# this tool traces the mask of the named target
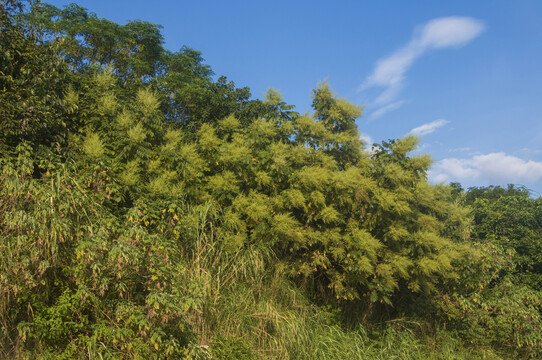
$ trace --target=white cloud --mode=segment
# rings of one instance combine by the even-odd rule
[[[371,147],[374,142],[374,141],[371,136],[367,135],[369,134],[361,133],[360,135],[360,139],[364,142],[366,146]]]
[[[386,113],[397,109],[402,106],[405,102],[406,101],[402,100],[384,106],[371,113],[369,116],[369,119],[374,119],[378,118],[382,116]]]
[[[475,155],[468,159],[449,158],[438,161],[432,168],[429,175],[431,181],[437,182],[460,181],[476,181],[491,184],[518,183],[538,183],[542,182],[542,162],[530,160],[526,160],[500,152],[480,155]]]
[[[472,148],[470,147],[459,147],[461,148],[456,148],[448,150],[450,152],[468,152],[472,150]]]
[[[451,47],[460,47],[471,41],[481,33],[485,28],[482,22],[473,18],[463,17],[446,17],[432,20],[424,25],[418,35],[414,37],[414,41],[419,43],[421,47],[437,49]]]
[[[396,102],[396,98],[402,87],[404,80],[406,71],[411,67],[415,60],[431,49],[456,48],[466,44],[478,36],[485,28],[482,22],[476,19],[465,17],[445,17],[435,19],[428,22],[422,26],[416,29],[410,41],[404,46],[388,57],[377,61],[375,69],[360,86],[358,91],[362,91],[374,87],[381,87],[385,88],[381,94],[374,100],[374,105],[380,107],[376,112],[386,107],[391,103]]]
[[[424,124],[411,130],[410,134],[417,136],[421,136],[429,134],[433,132],[438,128],[443,126],[449,123],[449,121],[443,119],[439,119],[432,122]]]
[[[469,179],[475,179],[479,178],[480,174],[478,170],[470,164],[471,160],[465,159],[450,158],[439,161],[432,167],[430,177],[435,179],[438,182],[445,181]]]
[[[366,133],[362,133],[360,134],[360,138],[364,143],[364,150],[371,154],[373,153],[372,148],[372,147],[375,142],[373,138],[367,134]]]

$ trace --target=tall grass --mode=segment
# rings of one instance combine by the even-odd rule
[[[189,210],[191,229],[185,233],[193,234],[186,244],[190,252],[191,262],[187,275],[201,284],[203,296],[201,307],[193,310],[189,320],[198,337],[201,349],[210,349],[201,356],[216,359],[292,359],[307,360],[346,359],[405,359],[500,359],[494,354],[484,350],[466,349],[460,342],[445,332],[428,333],[412,330],[414,322],[396,321],[370,328],[360,325],[353,329],[344,328],[337,317],[309,301],[301,289],[289,280],[286,268],[269,248],[248,245],[234,251],[224,249],[212,226],[217,216],[211,204]],[[250,357],[237,356],[233,348],[238,349],[240,343],[253,351]],[[213,346],[228,346],[228,340],[231,349],[222,350],[218,356],[213,356]]]

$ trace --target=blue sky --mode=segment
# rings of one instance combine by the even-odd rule
[[[414,133],[422,137],[418,151],[431,154],[435,161],[429,175],[432,182],[460,181],[465,187],[474,186],[522,184],[542,195],[542,8],[541,0],[464,0],[444,1],[424,0],[344,1],[316,0],[294,1],[204,0],[200,1],[80,0],[78,4],[103,17],[122,24],[129,20],[139,19],[162,25],[166,48],[177,51],[184,44],[199,50],[217,75],[225,75],[237,85],[250,87],[254,97],[261,98],[268,87],[279,89],[285,100],[303,113],[310,110],[311,90],[325,78],[338,95],[366,108],[364,114],[357,122],[364,137],[377,142]],[[71,1],[54,0],[48,3],[61,7]]]

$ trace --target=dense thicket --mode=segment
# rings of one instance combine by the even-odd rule
[[[115,358],[319,359],[324,358],[400,358],[497,357],[499,352],[527,357],[541,355],[540,314],[541,203],[522,188],[463,189],[427,183],[428,155],[410,155],[418,140],[411,137],[374,144],[370,152],[361,141],[355,122],[363,110],[343,99],[336,98],[326,82],[313,91],[313,114],[299,115],[271,88],[263,100],[252,100],[249,90],[213,74],[198,51],[185,47],[174,53],[164,50],[159,26],[138,20],[120,26],[73,4],[61,10],[46,4],[6,0],[0,3],[0,150],[0,355],[4,358]]]

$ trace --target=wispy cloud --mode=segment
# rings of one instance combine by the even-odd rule
[[[378,118],[382,116],[386,113],[397,109],[403,105],[405,101],[401,100],[381,107],[369,115],[369,119],[374,119]]]
[[[448,158],[437,162],[432,168],[429,175],[431,180],[435,182],[462,181],[475,181],[494,184],[515,183],[537,183],[542,182],[542,162],[530,160],[526,160],[500,152],[480,155],[475,155],[470,158],[463,159],[455,158]]]
[[[538,154],[542,153],[542,150],[540,149],[525,148],[521,148],[519,151],[526,154]]]
[[[459,147],[461,148],[455,148],[447,150],[450,152],[467,152],[472,151],[472,148],[470,147]]]
[[[457,48],[468,43],[482,33],[485,28],[484,24],[479,20],[467,17],[445,17],[432,20],[416,29],[410,41],[404,46],[388,57],[381,59],[377,62],[374,70],[360,86],[358,90],[362,91],[374,87],[385,88],[373,102],[378,108],[374,113],[381,111],[380,116],[385,112],[398,108],[403,102],[395,100],[402,88],[407,70],[411,67],[415,60],[428,51],[434,49]]]
[[[432,122],[424,124],[411,130],[410,134],[417,136],[421,136],[426,135],[432,133],[438,128],[443,126],[449,123],[450,122],[444,119],[439,119]]]

